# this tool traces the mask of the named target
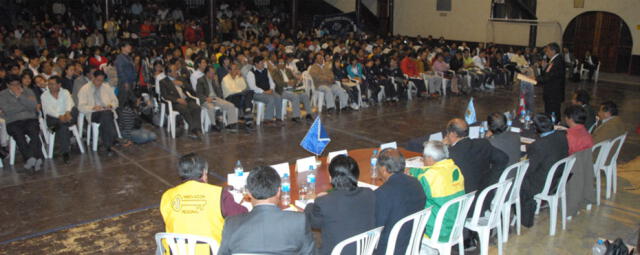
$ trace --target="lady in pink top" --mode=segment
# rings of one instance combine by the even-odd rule
[[[596,202],[596,193],[594,187],[594,178],[593,160],[591,148],[594,144],[591,136],[584,125],[586,118],[586,112],[582,106],[578,105],[573,105],[566,108],[564,114],[564,121],[569,126],[566,137],[568,141],[569,155],[573,155],[577,158],[571,171],[572,175],[567,184],[566,188],[567,200],[566,204],[567,208],[567,215],[571,217],[577,214],[579,210],[590,207],[590,205]]]
[[[585,127],[584,125],[586,118],[586,112],[582,106],[574,105],[565,108],[565,123],[570,127],[567,131],[567,137],[569,148],[569,156],[579,151],[591,148],[593,145],[593,141],[591,135]]]
[[[436,55],[436,59],[434,62],[432,66],[432,70],[436,72],[445,72],[450,70],[450,68],[449,64],[445,62],[444,57],[441,53],[439,53]]]

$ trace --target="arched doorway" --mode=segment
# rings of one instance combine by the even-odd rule
[[[590,50],[592,54],[598,57],[601,63],[601,71],[622,73],[623,72],[629,72],[629,66],[633,44],[631,34],[629,28],[622,18],[615,14],[607,12],[595,11],[589,11],[581,14],[575,17],[569,24],[565,30],[563,37],[563,45],[571,50],[578,59],[583,60],[586,50]]]

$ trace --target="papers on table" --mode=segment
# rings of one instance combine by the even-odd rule
[[[530,138],[526,137],[520,137],[520,139],[521,143],[526,144],[530,144],[536,141],[535,140],[535,139]]]
[[[516,133],[521,133],[521,129],[517,127],[510,127],[510,131]]]
[[[242,172],[244,173],[240,176],[236,175],[235,173],[229,174],[228,173],[227,182],[230,186],[233,186],[235,190],[241,190],[245,187],[246,183],[246,180],[249,173],[247,172]]]
[[[341,155],[348,155],[348,154],[347,150],[339,150],[341,151],[336,151],[328,153],[327,159],[327,163],[330,163],[332,159],[336,156]]]
[[[311,156],[306,158],[298,159],[296,162],[296,171],[299,172],[309,171],[311,166],[311,169],[315,169],[317,164],[315,156]]]
[[[304,210],[309,203],[313,203],[314,201],[314,199],[309,199],[311,200],[297,200],[294,202],[295,206],[296,206]]]
[[[438,133],[434,133],[430,135],[429,140],[430,141],[442,141],[443,139],[443,137],[442,132],[436,132]]]
[[[480,137],[480,126],[472,126],[470,127],[469,128],[469,137],[472,139],[476,139]]]
[[[381,151],[387,148],[390,148],[397,149],[397,144],[395,141],[393,142],[382,144],[381,143],[380,149]]]
[[[420,168],[424,167],[424,163],[422,157],[418,156],[414,157],[406,159],[405,163],[407,168]]]
[[[273,165],[270,166],[275,169],[278,173],[280,177],[284,177],[284,174],[286,174],[290,175],[290,168],[289,163],[285,162],[279,164]]]
[[[521,152],[526,152],[526,145],[522,144],[524,145],[521,145],[520,150],[521,148]]]
[[[534,79],[523,74],[519,73],[516,76],[517,79],[522,81],[525,82],[530,83],[536,85],[537,83],[538,82]]]
[[[370,188],[370,189],[375,190],[379,187],[371,184],[369,184],[364,182],[358,181],[358,187]]]
[[[250,211],[251,211],[253,207],[252,204],[246,201],[242,201],[244,197],[244,195],[238,190],[229,190],[229,192],[232,196],[235,202],[238,203],[246,208]]]

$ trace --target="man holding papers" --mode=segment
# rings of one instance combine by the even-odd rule
[[[564,100],[565,94],[565,71],[564,62],[560,54],[560,46],[556,43],[550,43],[545,48],[545,54],[549,60],[546,66],[543,62],[543,69],[540,75],[536,79],[543,87],[543,98],[545,106],[545,113],[550,116],[554,116],[557,122],[560,118],[561,105]]]

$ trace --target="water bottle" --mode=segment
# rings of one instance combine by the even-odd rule
[[[374,150],[370,159],[371,167],[371,178],[373,179],[378,177],[378,173],[376,168],[377,162],[377,157],[378,151],[376,150]]]
[[[604,244],[603,240],[598,240],[596,244],[592,247],[592,254],[595,255],[604,255],[606,251],[606,247]]]
[[[524,123],[524,127],[527,131],[530,127],[530,116],[527,114],[526,114]]]
[[[240,161],[241,160],[238,160],[234,168],[234,172],[236,176],[243,176],[244,172],[243,167]]]
[[[281,190],[281,204],[284,206],[289,206],[290,202],[291,204],[290,189],[290,182],[289,175],[285,173],[282,179]]]
[[[484,138],[486,133],[486,131],[484,127],[485,126],[480,126],[479,135],[480,138]]]
[[[554,112],[552,112],[551,116],[551,120],[554,125],[557,123],[556,120],[556,113]]]
[[[523,123],[524,123],[527,115],[526,111],[523,108],[520,112],[520,122]]]
[[[306,181],[307,179],[307,199],[311,199],[315,197],[315,193],[316,177],[314,173],[309,173],[307,176]]]

